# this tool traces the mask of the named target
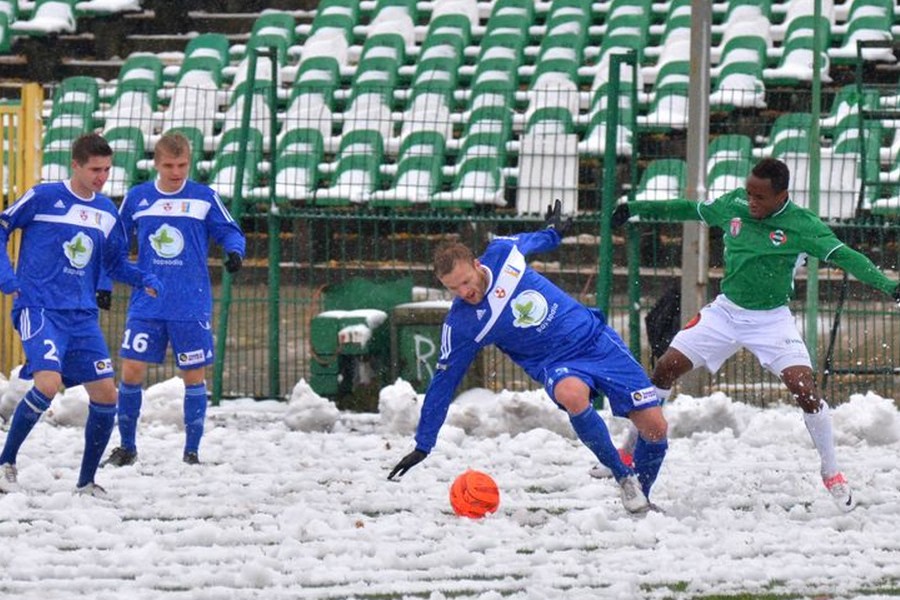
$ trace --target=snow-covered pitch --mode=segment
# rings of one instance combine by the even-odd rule
[[[455,401],[434,453],[397,483],[385,480],[389,469],[409,450],[421,400],[405,381],[382,389],[379,414],[342,413],[300,381],[287,402],[238,400],[211,407],[199,467],[182,464],[181,383],[172,379],[148,390],[139,433],[139,462],[131,467],[101,469],[96,480],[110,492],[106,500],[73,495],[83,442],[84,396],[80,387],[61,395],[25,444],[17,464],[23,493],[0,495],[0,597],[41,600],[48,598],[147,599],[443,598],[516,599],[678,598],[743,592],[825,598],[886,597],[900,586],[900,417],[895,402],[872,394],[855,395],[833,410],[839,458],[860,502],[856,510],[846,515],[833,505],[818,476],[818,461],[797,407],[758,408],[733,402],[721,393],[702,398],[680,396],[664,408],[672,429],[670,451],[651,499],[666,512],[636,517],[624,513],[615,483],[588,477],[594,458],[573,436],[565,416],[541,393],[469,391]],[[489,472],[502,490],[499,511],[479,521],[454,516],[447,498],[450,482],[467,467]],[[23,390],[15,379],[0,383],[0,413],[7,415]],[[622,423],[604,412],[615,438],[623,435]]]

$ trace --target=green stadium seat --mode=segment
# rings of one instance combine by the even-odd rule
[[[44,133],[42,147],[45,152],[55,150],[69,152],[73,141],[81,135],[90,131],[83,126],[58,126],[49,128]]]
[[[71,176],[70,170],[71,166],[71,149],[48,150],[44,150],[42,158],[42,164],[40,172],[41,181],[46,182],[66,180]]]
[[[230,45],[228,38],[223,33],[205,33],[192,38],[188,43],[185,49],[184,56],[184,61],[196,58],[210,58],[217,61],[220,69],[229,63],[230,59],[229,49]]]
[[[669,131],[673,129],[686,129],[688,122],[688,98],[690,63],[686,61],[675,61],[667,64],[660,70],[653,88],[653,98],[647,116],[638,116],[638,124],[650,131]]]
[[[94,129],[95,125],[94,113],[99,107],[99,91],[97,81],[93,78],[85,76],[72,76],[64,79],[54,93],[52,103],[50,118],[48,124],[49,129],[61,127],[77,127],[85,131]]]
[[[75,0],[37,0],[30,19],[18,19],[10,24],[10,28],[15,35],[32,36],[38,37],[62,33],[74,33],[78,27],[74,8]]]
[[[110,175],[103,189],[103,193],[109,196],[117,198],[123,197],[127,192],[138,180],[138,161],[143,160],[145,152],[144,134],[141,128],[132,126],[121,126],[102,132],[114,151]]]
[[[262,134],[254,129],[250,129],[246,138],[242,135],[240,130],[234,129],[224,133],[220,140],[215,153],[216,158],[209,177],[209,184],[221,197],[230,199],[235,196],[237,185],[237,171],[239,163],[239,151],[241,147],[246,148],[242,186],[243,196],[247,197],[252,193],[252,189],[257,185],[259,175],[258,166],[262,162],[263,152],[263,143]]]
[[[821,57],[821,81],[828,83],[832,81],[829,72],[829,60],[827,51],[830,45],[831,24],[828,18],[823,15],[817,22],[813,16],[798,16],[793,19],[788,27],[784,43],[781,49],[781,57],[777,67],[763,70],[763,74],[766,84],[787,85],[794,85],[812,81],[812,67],[814,52],[814,32],[817,27],[820,31],[820,46],[818,50]]]
[[[320,178],[319,165],[323,161],[324,151],[323,138],[318,129],[293,129],[280,139],[275,165],[275,188],[276,198],[279,202],[296,201],[303,201],[312,199]]]
[[[381,178],[380,169],[384,154],[384,141],[379,132],[372,130],[356,130],[348,134],[342,136],[336,164],[334,168],[330,186],[318,189],[315,198],[315,204],[321,206],[346,206],[352,203],[367,203],[371,193],[381,188]]]
[[[446,192],[439,192],[433,195],[431,205],[436,208],[443,209],[470,209],[477,205],[487,204],[501,206],[505,204],[504,193],[505,181],[498,158],[494,156],[477,156],[462,163],[457,170],[450,190]]]
[[[841,46],[829,48],[829,55],[835,64],[854,64],[857,59],[857,41],[890,41],[896,37],[891,29],[892,22],[897,23],[896,3],[892,0],[851,0],[835,7],[836,20],[844,23],[833,27],[832,33],[840,38]],[[890,48],[873,48],[862,49],[862,59],[866,61],[891,63],[896,62],[896,58]]]
[[[681,159],[657,159],[649,163],[641,175],[634,200],[669,200],[684,197],[686,186],[686,174],[687,170],[685,161]]]

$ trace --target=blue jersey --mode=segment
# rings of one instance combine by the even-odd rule
[[[561,241],[555,229],[546,229],[538,232],[495,238],[478,260],[489,275],[485,296],[479,304],[472,305],[458,298],[454,300],[443,324],[440,353],[434,376],[427,390],[416,435],[416,448],[428,452],[433,448],[439,430],[445,419],[453,394],[479,350],[493,343],[537,381],[545,382],[548,367],[594,354],[597,341],[607,329],[602,314],[579,303],[543,276],[526,265],[525,256],[531,253],[554,250]]]
[[[9,236],[14,229],[22,229],[18,263],[14,272],[6,251],[0,252],[0,286],[7,290],[12,280],[18,280],[18,292],[13,308],[38,307],[63,310],[80,308],[97,312],[96,293],[101,274],[108,273],[114,278],[134,286],[140,286],[144,275],[127,260],[127,238],[116,207],[110,199],[95,193],[88,199],[80,198],[72,192],[67,182],[38,184],[0,214],[0,244],[5,251]]]
[[[179,192],[165,193],[158,190],[155,182],[147,182],[133,187],[127,195],[120,210],[125,229],[129,235],[136,234],[138,242],[138,266],[157,275],[163,283],[163,290],[158,299],[151,298],[143,289],[132,291],[128,317],[180,321],[209,320],[212,314],[212,293],[207,261],[210,237],[223,247],[226,252],[238,252],[243,258],[245,250],[245,238],[239,226],[231,216],[217,194],[208,186],[188,180]]]

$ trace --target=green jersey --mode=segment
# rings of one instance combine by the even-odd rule
[[[808,254],[822,260],[831,260],[864,282],[888,293],[897,285],[881,273],[866,257],[846,247],[826,224],[813,213],[788,200],[781,209],[761,220],[750,216],[746,190],[738,189],[704,203],[680,200],[666,201],[637,201],[629,203],[630,213],[679,220],[699,220],[724,230],[724,257],[725,269],[721,289],[727,298],[745,309],[766,310],[786,305],[793,296],[795,272]]]

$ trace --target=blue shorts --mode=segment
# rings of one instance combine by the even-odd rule
[[[170,341],[177,367],[182,370],[191,370],[204,367],[214,362],[213,337],[209,321],[174,321],[151,319],[128,318],[119,354],[123,358],[152,363],[163,363],[166,351]]]
[[[72,386],[112,377],[114,371],[108,348],[99,324],[97,312],[81,310],[58,310],[25,307],[12,311],[12,318],[23,344],[26,361],[20,373],[21,378],[30,379],[36,371],[51,371],[60,373],[64,384]]]
[[[626,417],[630,412],[660,405],[654,388],[642,366],[635,359],[619,335],[612,329],[607,326],[593,343],[577,355],[554,362],[545,369],[544,387],[550,397],[555,401],[554,390],[556,383],[567,377],[576,377],[584,382],[591,390],[595,397],[600,391],[607,396],[613,414],[620,417]]]

